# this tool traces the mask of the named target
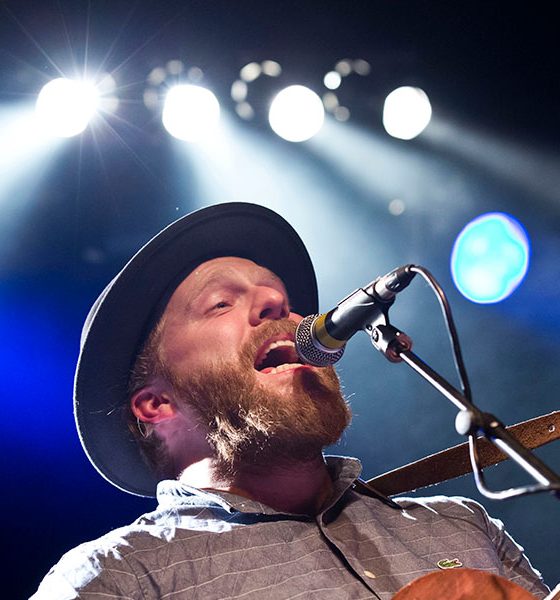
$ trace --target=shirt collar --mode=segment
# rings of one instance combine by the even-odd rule
[[[271,515],[291,513],[281,513],[268,506],[256,501],[228,492],[201,490],[175,480],[164,480],[159,483],[157,489],[157,497],[160,508],[167,508],[194,505],[221,508],[230,513],[236,512]],[[333,482],[333,492],[320,513],[322,513],[334,505],[354,483],[358,478],[362,469],[360,461],[354,458],[335,456],[326,456],[325,460],[328,470]]]

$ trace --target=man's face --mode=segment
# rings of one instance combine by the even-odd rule
[[[348,423],[349,411],[342,397],[337,377],[332,368],[318,368],[300,364],[294,345],[295,327],[302,317],[290,311],[286,290],[281,280],[270,271],[248,260],[235,257],[222,257],[205,262],[187,277],[175,291],[165,311],[160,350],[175,389],[179,407],[183,403],[194,409],[208,433],[208,439],[224,462],[232,464],[237,461],[268,462],[274,457],[280,460],[309,458],[337,440]]]

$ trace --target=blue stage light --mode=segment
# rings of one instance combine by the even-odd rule
[[[508,297],[519,285],[527,273],[529,262],[530,246],[528,237],[522,225],[515,219],[507,214],[495,212],[482,215],[470,222],[459,234],[454,245],[451,258],[451,269],[454,283],[463,296],[476,303],[496,303]]]

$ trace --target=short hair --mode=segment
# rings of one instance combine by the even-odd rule
[[[159,477],[165,478],[176,477],[173,461],[169,453],[165,442],[157,433],[156,424],[142,422],[132,411],[131,400],[135,393],[150,384],[158,377],[169,380],[169,373],[165,362],[161,354],[160,347],[165,318],[161,318],[152,330],[137,356],[130,373],[128,384],[128,402],[124,409],[125,417],[130,431],[137,444],[146,463],[155,473]]]

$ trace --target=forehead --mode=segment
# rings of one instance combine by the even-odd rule
[[[238,257],[219,257],[205,262],[201,264],[185,278],[172,295],[171,302],[178,296],[185,298],[192,299],[207,288],[211,286],[218,286],[233,281],[241,281],[249,283],[268,283],[285,289],[283,282],[277,275],[268,269],[257,264],[250,260]]]
[[[265,267],[261,266],[250,260],[238,257],[219,257],[205,262],[200,265],[186,277],[183,283],[194,285],[221,276],[233,276],[238,275],[242,277],[255,278],[267,278],[281,283],[281,279],[274,273]]]

